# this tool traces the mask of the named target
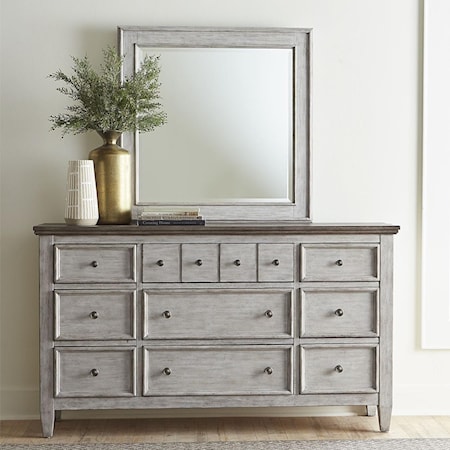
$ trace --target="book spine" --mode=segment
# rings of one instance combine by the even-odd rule
[[[137,223],[139,225],[146,226],[169,225],[189,226],[190,225],[205,225],[205,220],[201,219],[188,219],[184,220],[182,219],[174,220],[166,219],[168,220],[160,219],[152,220],[148,220],[142,219],[144,220],[138,220]]]

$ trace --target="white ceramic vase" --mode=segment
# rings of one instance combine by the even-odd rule
[[[76,160],[68,162],[65,215],[65,222],[70,225],[89,226],[96,225],[99,218],[97,194],[96,183],[94,171],[94,165],[92,160]]]

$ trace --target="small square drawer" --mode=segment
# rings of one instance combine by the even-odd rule
[[[293,244],[258,244],[258,281],[263,282],[286,282],[293,281],[293,260],[294,248]]]
[[[292,348],[288,346],[218,346],[152,347],[144,348],[144,395],[150,396],[201,395],[237,395],[292,394],[292,366],[291,362]]]
[[[379,246],[376,244],[303,244],[301,247],[301,281],[378,281],[379,277]]]
[[[136,282],[136,245],[55,245],[54,249],[55,253],[55,259],[54,278],[56,283],[76,283],[81,282],[85,283],[130,282]]]
[[[136,350],[132,348],[84,347],[55,348],[55,397],[130,397],[136,395]]]
[[[220,249],[220,281],[225,282],[255,282],[257,279],[257,249],[256,244],[221,244]]]
[[[64,290],[55,292],[55,340],[113,340],[136,339],[135,325],[136,303],[134,291],[107,291],[103,290],[99,291]]]
[[[219,244],[182,244],[182,282],[219,282]]]
[[[301,337],[376,337],[378,333],[378,288],[372,287],[343,287],[336,286],[332,287],[301,287]]]
[[[180,244],[143,244],[143,282],[181,282],[180,251]]]
[[[377,365],[378,355],[378,346],[374,344],[313,344],[301,346],[301,394],[319,393],[373,393],[378,391]]]

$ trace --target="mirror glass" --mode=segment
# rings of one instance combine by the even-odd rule
[[[162,104],[167,115],[167,123],[153,132],[140,135],[138,151],[138,181],[139,203],[156,202],[186,202],[190,203],[227,202],[293,202],[293,49],[243,48],[150,48],[140,47],[138,53],[139,64],[147,55],[159,55]]]

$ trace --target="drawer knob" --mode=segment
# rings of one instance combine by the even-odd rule
[[[279,259],[274,259],[272,262],[273,265],[278,266],[280,265],[280,263]]]
[[[97,377],[99,374],[99,370],[95,368],[90,371],[90,372],[93,377]]]
[[[335,371],[339,373],[342,373],[344,370],[342,366],[340,365],[338,365],[335,367]]]
[[[197,259],[195,263],[197,266],[201,266],[203,265],[203,261],[201,259]]]
[[[167,319],[171,318],[172,316],[171,312],[169,310],[165,310],[167,311],[164,311],[162,315]]]
[[[268,318],[272,318],[273,316],[273,312],[270,310],[266,310],[268,311],[265,311],[264,315]]]
[[[98,267],[98,262],[96,261],[92,261],[91,266],[95,268]]]
[[[240,266],[241,265],[241,261],[238,259],[237,258],[234,262],[235,267],[236,266]]]
[[[160,267],[164,266],[164,261],[162,260],[158,260],[156,264]]]
[[[343,266],[344,263],[343,262],[340,258],[339,260],[337,260],[335,264],[340,267]]]
[[[167,368],[164,368],[162,372],[163,372],[163,374],[167,376],[171,375],[172,372],[171,369],[166,367]]]
[[[269,375],[272,375],[273,373],[273,369],[270,367],[266,367],[264,370],[265,373]]]
[[[98,319],[99,315],[98,312],[94,311],[92,311],[89,315],[90,318],[93,319]]]
[[[337,316],[342,317],[344,315],[344,311],[343,310],[339,308],[339,309],[336,310],[334,314]]]

